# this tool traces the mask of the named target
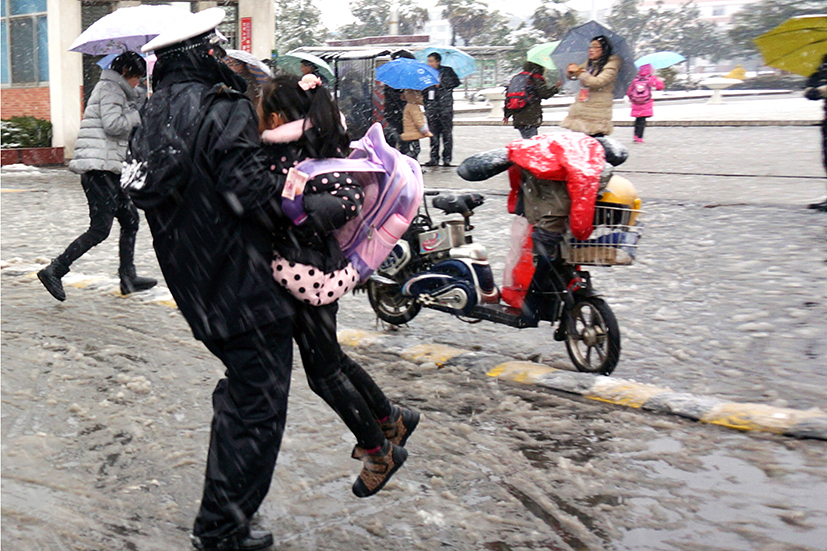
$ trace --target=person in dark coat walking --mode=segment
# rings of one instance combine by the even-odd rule
[[[823,164],[827,172],[827,55],[825,55],[819,67],[808,79],[805,86],[805,97],[811,100],[824,100],[824,105],[825,115],[821,127]],[[827,212],[827,198],[826,200],[816,203],[811,204],[807,207],[813,209],[823,212]]]
[[[152,77],[153,95],[146,104],[143,125],[130,140],[130,156],[121,181],[139,208],[145,211],[158,261],[171,293],[194,334],[225,366],[225,377],[218,381],[212,396],[213,413],[203,493],[192,535],[193,546],[200,550],[259,550],[273,545],[271,532],[251,529],[250,522],[268,492],[284,430],[292,364],[292,302],[288,293],[273,280],[270,265],[273,232],[291,222],[281,211],[279,196],[285,180],[272,172],[259,142],[257,114],[245,91],[244,81],[217,58],[215,28],[225,18],[221,8],[210,8],[189,17],[174,29],[160,35],[144,46],[144,51],[154,51],[157,57]]]
[[[546,83],[544,76],[545,69],[538,64],[527,61],[523,67],[523,72],[529,74],[527,89],[528,94],[526,106],[519,111],[513,112],[505,107],[503,124],[506,124],[509,118],[513,118],[513,127],[519,131],[522,139],[528,139],[538,134],[538,129],[542,123],[543,119],[541,100],[550,98],[560,91],[561,82],[550,86]]]
[[[427,59],[428,65],[439,71],[439,84],[426,89],[424,95],[424,102],[429,129],[433,135],[430,139],[430,160],[423,166],[438,166],[440,154],[440,140],[442,144],[442,154],[443,166],[451,166],[453,143],[452,131],[453,127],[453,90],[461,84],[460,80],[452,68],[441,64],[442,57],[439,53],[435,52],[429,55]]]
[[[134,261],[135,244],[140,221],[137,210],[119,184],[122,163],[125,158],[128,138],[132,129],[140,124],[139,110],[143,100],[136,91],[141,78],[146,75],[146,63],[136,52],[126,52],[114,58],[109,69],[104,69],[86,107],[74,152],[74,157],[69,165],[70,171],[81,174],[81,183],[88,202],[90,222],[89,228],[73,242],[45,268],[38,272],[38,278],[54,298],[63,302],[66,298],[61,279],[69,272],[69,267],[84,254],[108,238],[115,218],[120,223],[119,264],[120,291],[124,295],[151,288],[157,284],[155,279],[137,276]]]

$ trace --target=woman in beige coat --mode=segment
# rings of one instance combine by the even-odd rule
[[[402,153],[416,159],[419,149],[411,146],[412,142],[417,141],[425,137],[429,137],[433,136],[429,129],[425,115],[422,110],[423,100],[422,94],[419,90],[405,89],[402,95],[402,99],[407,102],[403,112],[403,132],[400,137],[402,141],[401,147],[399,148]]]
[[[612,48],[605,36],[601,35],[592,39],[588,52],[589,58],[586,64],[579,66],[573,63],[567,67],[568,79],[580,81],[581,88],[574,102],[569,108],[568,115],[561,123],[562,127],[575,131],[582,132],[595,137],[608,135],[613,131],[612,114],[614,87],[623,62],[620,57],[612,54]]]

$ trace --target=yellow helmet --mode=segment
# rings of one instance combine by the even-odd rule
[[[633,184],[627,179],[617,175],[612,175],[606,187],[598,197],[595,224],[601,223],[600,217],[606,218],[601,222],[604,224],[609,223],[613,225],[626,225],[631,226],[635,225],[641,205],[641,201]]]

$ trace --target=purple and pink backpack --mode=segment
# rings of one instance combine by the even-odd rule
[[[416,214],[423,197],[424,187],[421,169],[418,163],[387,144],[382,127],[376,122],[361,139],[350,144],[352,151],[348,158],[308,159],[298,164],[295,169],[307,175],[309,180],[320,174],[338,171],[352,173],[362,187],[365,195],[361,213],[333,233],[345,255],[359,274],[359,282],[364,282],[383,261],[408,228]]]

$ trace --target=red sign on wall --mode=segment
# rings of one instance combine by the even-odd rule
[[[246,52],[251,52],[252,30],[252,24],[251,17],[244,17],[240,19],[240,49]]]

